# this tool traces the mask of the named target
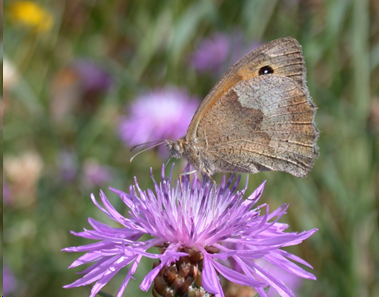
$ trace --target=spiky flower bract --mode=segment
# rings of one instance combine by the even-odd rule
[[[251,195],[244,199],[247,186],[242,190],[237,190],[240,178],[234,180],[233,175],[226,183],[226,178],[218,185],[206,179],[200,180],[195,176],[191,182],[188,176],[184,176],[181,184],[178,178],[172,182],[172,170],[168,179],[162,166],[162,181],[159,183],[154,180],[154,190],[141,190],[135,178],[135,185],[131,186],[128,193],[112,189],[130,209],[129,216],[125,217],[115,210],[103,192],[99,194],[105,207],[100,206],[93,194],[91,197],[95,205],[113,220],[121,224],[122,228],[112,228],[89,217],[89,223],[95,229],[71,234],[99,241],[88,245],[62,249],[68,252],[87,252],[73,263],[70,268],[93,262],[95,263],[83,271],[84,277],[64,287],[69,288],[97,283],[92,288],[91,297],[95,296],[121,268],[131,265],[116,296],[121,297],[129,281],[135,272],[142,258],[159,259],[159,263],[146,275],[139,287],[146,292],[162,269],[190,255],[185,251],[191,250],[201,254],[201,286],[209,293],[224,297],[219,275],[234,283],[255,287],[260,296],[267,296],[263,289],[269,285],[283,296],[294,296],[292,292],[272,273],[260,265],[258,260],[262,259],[288,272],[303,278],[316,279],[313,275],[296,265],[294,261],[310,267],[304,260],[280,248],[298,244],[312,235],[316,229],[299,233],[295,232],[289,233],[284,232],[288,225],[277,222],[289,206],[285,204],[270,214],[268,205],[255,206],[263,191],[264,183],[257,188]],[[162,254],[151,253],[147,250],[154,246],[163,247]],[[140,240],[144,234],[152,235],[152,239]]]

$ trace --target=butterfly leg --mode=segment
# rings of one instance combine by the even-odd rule
[[[205,174],[208,178],[209,179],[212,181],[213,181],[214,184],[216,184],[216,181],[213,179],[211,174],[207,172],[205,172]]]
[[[196,168],[195,170],[193,170],[183,173],[180,174],[179,177],[181,191],[183,194],[182,179],[183,177],[187,175],[190,175],[197,172]]]

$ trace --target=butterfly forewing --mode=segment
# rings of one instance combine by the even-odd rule
[[[269,42],[254,50],[248,54],[232,66],[221,78],[208,94],[199,107],[192,120],[187,132],[187,139],[196,137],[197,129],[200,120],[205,112],[212,107],[223,94],[228,91],[236,84],[242,80],[246,80],[255,77],[259,76],[259,71],[262,67],[269,66],[273,69],[275,74],[291,77],[294,80],[308,93],[305,83],[306,70],[300,44],[294,39],[290,37],[286,37]]]

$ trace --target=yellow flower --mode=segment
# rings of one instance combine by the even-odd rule
[[[53,23],[53,19],[52,14],[37,4],[31,1],[19,1],[9,5],[8,12],[10,17],[13,21],[18,22],[29,27],[31,27],[38,31],[48,31],[51,27]]]

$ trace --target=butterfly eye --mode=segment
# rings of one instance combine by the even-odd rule
[[[259,75],[264,75],[274,73],[274,70],[269,66],[265,66],[259,69]]]

